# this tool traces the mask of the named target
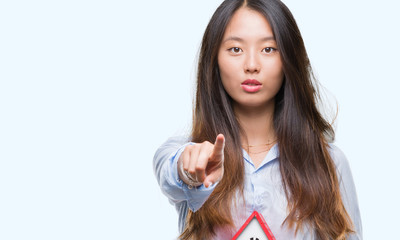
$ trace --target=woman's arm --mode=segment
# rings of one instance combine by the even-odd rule
[[[183,201],[187,201],[189,208],[195,212],[201,207],[211,194],[217,184],[214,184],[207,188],[203,185],[191,188],[180,179],[178,172],[178,160],[185,149],[186,146],[195,144],[184,137],[172,137],[159,147],[154,156],[153,163],[154,172],[162,192],[168,197],[169,201],[175,205]]]
[[[348,160],[344,154],[339,148],[334,145],[330,145],[330,149],[332,158],[335,163],[337,170],[338,180],[340,185],[340,189],[344,206],[351,219],[353,223],[353,229],[356,233],[351,234],[348,239],[351,240],[362,240],[362,225],[356,190],[351,171]]]

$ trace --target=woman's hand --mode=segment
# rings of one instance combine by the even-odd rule
[[[225,139],[223,134],[219,134],[216,138],[215,144],[213,144],[207,141],[193,145],[186,146],[178,161],[178,172],[179,176],[186,184],[191,185],[198,183],[197,185],[201,185],[201,182],[207,188],[214,183],[219,181],[222,179],[224,172],[224,155]]]

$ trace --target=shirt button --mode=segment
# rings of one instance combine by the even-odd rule
[[[260,205],[262,204],[263,200],[261,196],[258,196],[256,202],[257,200],[257,204]]]

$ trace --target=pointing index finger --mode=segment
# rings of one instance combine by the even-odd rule
[[[223,134],[220,134],[216,137],[216,141],[214,145],[213,154],[214,157],[218,157],[223,156],[225,144],[225,139]]]

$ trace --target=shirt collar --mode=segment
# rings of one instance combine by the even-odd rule
[[[276,159],[278,159],[279,155],[279,147],[277,142],[269,151],[264,159],[258,168],[259,169],[268,163]],[[254,164],[250,158],[249,154],[243,149],[242,148],[243,155],[245,160],[249,163],[254,167]]]

